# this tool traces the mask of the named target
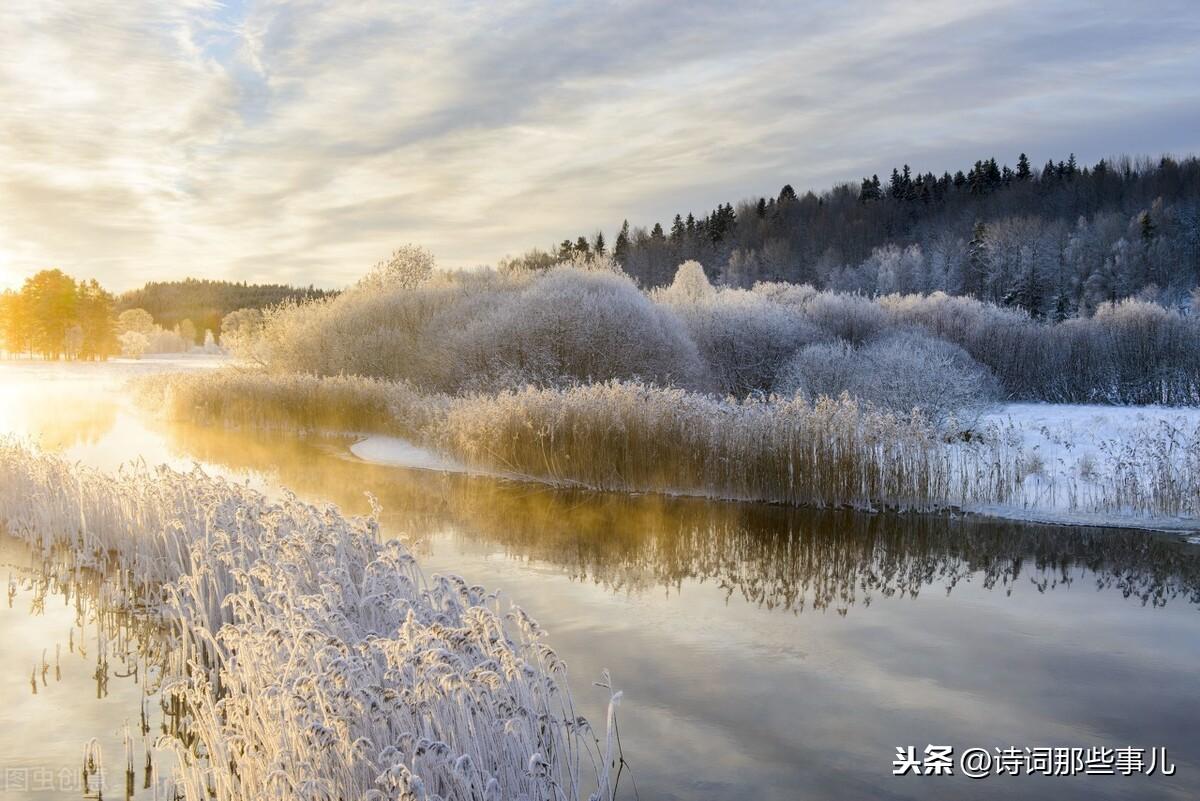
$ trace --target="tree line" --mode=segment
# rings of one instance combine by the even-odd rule
[[[54,360],[62,359],[105,360],[119,351],[115,312],[115,298],[94,280],[78,281],[59,269],[41,271],[27,279],[19,291],[6,291],[0,295],[0,337],[4,350],[11,354],[35,355]]]
[[[1103,303],[1134,297],[1184,309],[1200,280],[1200,162],[1196,158],[1148,160],[1122,157],[1082,167],[1073,156],[1037,168],[1021,153],[1014,169],[989,157],[954,173],[915,172],[907,165],[895,168],[885,182],[875,175],[822,192],[799,194],[788,184],[775,196],[721,204],[707,214],[676,214],[668,226],[631,227],[626,220],[610,245],[602,233],[567,240],[547,251],[536,250],[503,263],[503,267],[542,268],[583,256],[610,255],[645,287],[664,286],[672,281],[676,266],[687,260],[699,260],[716,283],[747,288],[760,281],[784,281],[871,295],[943,291],[1022,309],[1035,318],[1064,319],[1092,314]]]
[[[209,330],[219,333],[224,316],[239,309],[262,309],[290,300],[309,300],[324,297],[331,293],[312,287],[297,287],[280,284],[258,284],[189,278],[181,281],[160,281],[150,282],[138,289],[123,293],[118,300],[119,310],[139,308],[148,311],[158,325],[171,330],[186,320],[194,324],[197,331]]]
[[[117,297],[93,279],[78,280],[57,268],[38,272],[26,280],[21,288],[0,293],[0,349],[9,354],[55,360],[104,360],[119,354],[138,357],[146,353],[181,353],[203,344],[212,350],[227,318],[237,320],[257,310],[289,300],[308,300],[326,297],[326,291],[282,285],[262,285],[190,279],[172,282],[153,282]]]

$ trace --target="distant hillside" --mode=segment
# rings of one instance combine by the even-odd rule
[[[1183,307],[1200,280],[1200,162],[1197,158],[1113,159],[1083,167],[1072,157],[1037,168],[1022,153],[1013,169],[990,158],[977,161],[965,172],[935,174],[899,167],[882,180],[875,175],[819,193],[796,193],[789,184],[775,197],[723,204],[707,214],[681,213],[665,224],[630,228],[628,222],[606,243],[603,236],[568,239],[550,253],[534,252],[513,262],[539,268],[563,259],[607,251],[646,287],[670,283],[681,261],[700,260],[710,277],[727,285],[748,287],[758,281],[786,281],[871,295],[943,291],[1025,309],[1035,317],[1066,317],[1089,314],[1102,302],[1135,296]]]
[[[118,310],[137,308],[146,309],[154,318],[155,322],[167,329],[172,329],[184,320],[191,320],[200,336],[207,329],[219,335],[221,319],[228,313],[243,308],[264,308],[291,299],[307,299],[323,297],[333,293],[311,287],[304,288],[277,284],[254,284],[192,279],[181,281],[151,282],[139,289],[123,293],[118,300]]]

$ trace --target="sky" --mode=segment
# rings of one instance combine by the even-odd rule
[[[922,171],[954,170],[991,155],[1011,164],[1022,150],[1037,164],[1075,152],[1083,164],[1120,153],[1186,155],[1200,151],[1200,4],[1186,2],[1026,2],[1022,0],[863,2],[570,2],[552,1],[403,3],[396,0],[3,0],[0,20],[0,287],[16,285],[35,269],[55,266],[118,290],[186,276],[338,287],[348,284],[402,243],[426,245],[446,268],[471,267],[602,229],[610,239],[626,217],[634,226],[778,191],[784,183],[815,191],[907,162]]]

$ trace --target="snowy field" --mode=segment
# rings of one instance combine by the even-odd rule
[[[1159,465],[1167,462],[1177,471],[1196,469],[1194,444],[1200,434],[1200,408],[1013,403],[1001,406],[981,419],[979,428],[993,432],[1005,443],[1018,449],[1027,471],[1019,502],[1006,505],[978,505],[969,510],[993,516],[1042,522],[1144,527],[1177,530],[1200,530],[1200,521],[1194,517],[1167,517],[1150,519],[1131,509],[1125,513],[1096,514],[1085,511],[1089,505],[1131,481],[1154,482]]]

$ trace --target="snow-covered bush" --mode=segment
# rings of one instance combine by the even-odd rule
[[[984,405],[999,398],[999,386],[990,372],[973,360],[967,352],[956,345],[917,332],[907,331],[890,335],[859,348],[853,348],[844,342],[812,345],[801,349],[782,371],[775,390],[786,395],[800,391],[811,397],[824,396],[836,397],[844,392],[880,407],[903,413],[917,408],[933,422],[942,423],[951,417],[961,419],[974,417]]]
[[[635,379],[744,397],[790,385],[779,380],[779,368],[800,348],[838,338],[859,349],[914,327],[959,347],[994,374],[1007,398],[1075,402],[1200,404],[1200,320],[1141,300],[1098,305],[1095,316],[1056,323],[1031,317],[1028,312],[941,293],[890,295],[878,299],[779,283],[759,283],[749,291],[713,286],[699,262],[684,262],[671,285],[645,294],[607,256],[590,256],[549,268],[448,273],[434,270],[427,252],[406,251],[339,296],[269,309],[253,334],[230,337],[236,354],[281,373],[361,376],[406,382],[423,392],[457,393],[599,381]],[[897,271],[897,288],[920,285],[913,252],[887,250],[876,261]],[[931,351],[925,371],[931,393],[938,388],[930,370],[961,367],[961,358],[937,359]],[[813,360],[831,356],[833,350],[808,351]],[[939,409],[941,402],[931,398],[924,406]]]
[[[780,368],[790,355],[803,345],[829,338],[828,334],[809,321],[799,309],[779,302],[764,293],[737,289],[715,289],[707,282],[699,264],[690,262],[680,266],[674,284],[653,295],[658,302],[670,308],[682,321],[704,360],[713,391],[740,397],[769,390]]]
[[[845,340],[856,346],[871,340],[886,330],[890,322],[886,313],[878,303],[860,295],[821,292],[812,296],[805,306],[805,312],[810,320],[833,335]]]
[[[361,285],[332,299],[268,310],[261,330],[248,347],[254,357],[274,371],[333,375],[346,374],[405,381],[428,390],[495,389],[532,383],[553,383],[638,377],[658,382],[697,385],[703,381],[702,363],[682,324],[674,315],[652,303],[626,276],[601,267],[560,266],[542,273],[497,273],[489,271],[440,275],[416,287]]]
[[[448,356],[460,356],[472,369],[470,375],[460,376],[460,386],[492,389],[529,384],[550,385],[587,381],[639,378],[657,383],[695,386],[703,381],[703,364],[683,325],[673,314],[651,302],[626,276],[605,270],[584,270],[570,266],[554,268],[468,321],[445,341]]]

